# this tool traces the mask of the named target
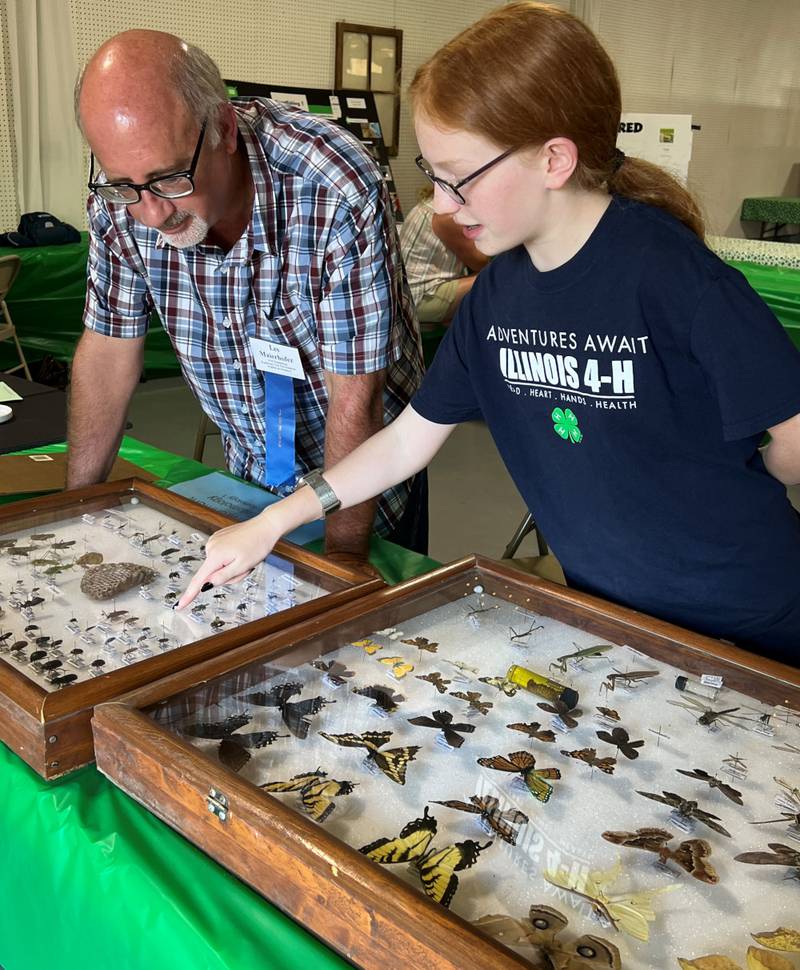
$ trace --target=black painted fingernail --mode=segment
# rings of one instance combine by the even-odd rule
[[[212,589],[213,588],[213,583],[209,582],[205,582],[201,588],[201,592],[206,592]]]

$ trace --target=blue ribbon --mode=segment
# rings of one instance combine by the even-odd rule
[[[265,379],[265,436],[266,452],[264,474],[264,484],[275,489],[292,489],[295,483],[295,410],[293,378],[267,372],[263,375]]]

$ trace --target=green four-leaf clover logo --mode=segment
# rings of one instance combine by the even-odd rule
[[[554,429],[555,433],[565,440],[575,443],[581,443],[583,435],[579,428],[576,415],[569,409],[563,410],[557,407],[552,411],[551,416],[554,423]]]

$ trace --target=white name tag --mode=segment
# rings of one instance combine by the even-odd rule
[[[261,339],[250,337],[250,344],[255,366],[261,371],[302,380],[306,379],[297,348]]]

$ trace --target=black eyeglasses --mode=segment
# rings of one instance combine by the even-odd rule
[[[161,198],[172,199],[188,196],[194,192],[194,177],[202,148],[207,122],[204,122],[200,130],[199,136],[190,166],[188,170],[165,175],[141,184],[121,181],[117,182],[95,182],[94,177],[94,156],[91,154],[90,173],[88,188],[105,200],[114,203],[129,205],[140,202],[143,191],[148,191]]]
[[[487,163],[474,172],[456,183],[449,182],[435,175],[421,154],[415,158],[415,163],[420,170],[434,185],[438,185],[448,197],[462,205],[466,204],[466,200],[459,189],[475,179],[516,151],[516,148],[511,148]]]

